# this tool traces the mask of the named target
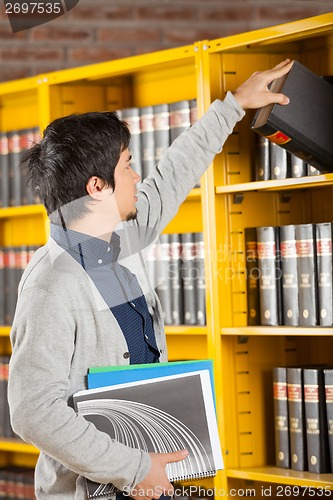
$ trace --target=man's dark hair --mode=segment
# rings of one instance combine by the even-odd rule
[[[39,198],[46,208],[48,215],[56,213],[66,205],[70,207],[66,216],[66,221],[81,218],[88,210],[86,184],[91,176],[97,176],[104,180],[109,187],[115,188],[114,172],[122,151],[129,147],[130,133],[126,123],[118,119],[116,112],[90,112],[82,114],[75,114],[59,118],[50,123],[45,130],[42,141],[26,151],[22,159],[21,167],[25,170],[27,183],[33,194]]]

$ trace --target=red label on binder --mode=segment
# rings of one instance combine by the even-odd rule
[[[292,139],[280,131],[277,131],[277,132],[271,135],[267,136],[268,139],[277,144],[280,145],[284,144],[290,141]]]

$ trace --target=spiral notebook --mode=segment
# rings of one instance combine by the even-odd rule
[[[121,442],[127,446],[136,447],[148,452],[170,452],[185,448],[189,450],[189,455],[182,462],[167,464],[167,474],[170,482],[187,481],[214,476],[217,470],[224,468],[217,426],[210,373],[207,369],[193,372],[173,375],[83,391],[76,393],[73,398],[76,410],[100,430],[107,433],[112,437],[121,436]],[[116,490],[112,484],[98,484],[87,479],[88,498],[102,498],[113,494]]]

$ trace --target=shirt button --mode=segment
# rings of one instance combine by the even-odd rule
[[[149,340],[148,339],[148,335],[145,335],[145,339]]]
[[[125,352],[123,355],[124,358],[127,359],[130,357],[130,353],[129,352]]]
[[[108,247],[107,250],[107,252],[110,252],[110,247]]]
[[[134,302],[129,303],[135,308],[136,306]]]
[[[98,262],[100,264],[104,263],[103,262],[102,259],[99,259]]]
[[[161,348],[159,352],[160,352],[161,355],[163,352],[163,350]]]

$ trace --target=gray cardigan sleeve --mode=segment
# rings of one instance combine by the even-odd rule
[[[195,186],[214,158],[222,149],[224,143],[238,121],[242,119],[245,113],[229,91],[224,101],[215,100],[203,117],[199,120],[187,131],[180,135],[166,152],[154,171],[145,179],[140,188],[138,204],[138,223],[141,228],[147,226],[155,229],[159,234],[176,214],[180,205],[184,201],[191,189]]]

